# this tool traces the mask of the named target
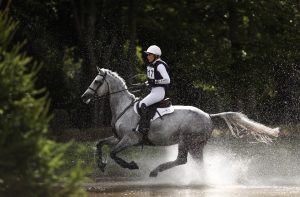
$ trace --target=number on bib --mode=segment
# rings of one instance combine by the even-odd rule
[[[149,79],[155,79],[154,74],[154,68],[152,67],[147,67],[147,75]]]

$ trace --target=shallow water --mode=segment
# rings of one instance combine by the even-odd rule
[[[272,144],[268,145],[244,140],[211,140],[207,145],[204,152],[204,166],[201,168],[189,157],[188,164],[174,168],[159,174],[157,178],[152,178],[148,177],[151,170],[161,163],[175,159],[177,155],[177,146],[165,147],[146,147],[142,150],[136,147],[133,153],[129,151],[124,157],[128,161],[135,160],[140,167],[139,170],[130,171],[119,167],[110,160],[106,172],[102,174],[95,170],[93,178],[95,183],[85,184],[85,188],[89,191],[89,196],[97,197],[104,196],[140,196],[144,197],[151,196],[201,196],[210,197],[223,196],[221,197],[234,196],[258,197],[265,196],[300,196],[300,156],[299,152],[300,148],[297,140],[286,140],[276,141]]]
[[[109,196],[113,197],[118,196],[138,196],[142,197],[159,196],[170,196],[174,197],[181,196],[188,197],[193,196],[218,197],[220,196],[225,197],[257,197],[282,196],[295,197],[300,195],[300,187],[288,187],[266,186],[257,187],[249,186],[226,186],[192,185],[185,185],[187,186],[179,185],[157,184],[146,184],[139,182],[134,183],[130,182],[122,182],[122,184],[115,185],[116,181],[109,186],[105,186],[97,184],[90,186],[90,190],[89,197],[102,197]]]

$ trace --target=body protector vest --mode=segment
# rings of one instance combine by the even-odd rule
[[[170,74],[169,67],[164,61],[160,60],[157,61],[148,65],[147,68],[147,72],[148,82],[151,88],[152,87],[164,87],[165,91],[165,97],[167,97],[167,93],[169,88],[169,84],[155,84],[155,80],[158,80],[163,79],[163,78],[160,73],[157,69],[158,65],[162,64],[163,65],[164,65],[166,70],[169,76]]]

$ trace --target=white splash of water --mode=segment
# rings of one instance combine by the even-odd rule
[[[235,185],[244,183],[246,181],[246,177],[248,168],[248,165],[249,161],[243,160],[239,158],[236,158],[234,154],[229,152],[223,152],[219,153],[209,154],[205,155],[204,164],[204,169],[206,173],[206,183],[208,184],[219,185]]]
[[[189,155],[187,164],[173,168],[159,174],[157,179],[160,183],[164,183],[184,185],[202,184],[205,185],[234,185],[243,184],[243,182],[247,181],[246,178],[249,160],[244,160],[237,158],[235,154],[220,148],[221,149],[210,151],[205,152],[204,157],[204,164],[201,168]],[[167,149],[167,155],[163,160],[170,161],[176,159],[177,155],[177,146],[172,146]]]

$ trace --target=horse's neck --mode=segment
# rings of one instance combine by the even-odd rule
[[[119,93],[113,94],[111,94],[110,97],[110,105],[112,116],[112,124],[114,124],[121,113],[132,103],[135,98],[128,90],[123,91],[120,90],[124,90],[125,88],[122,82],[118,81],[115,79],[114,83],[111,83],[110,86],[110,93],[112,93],[117,92]],[[117,91],[121,91],[122,92],[119,92]]]

